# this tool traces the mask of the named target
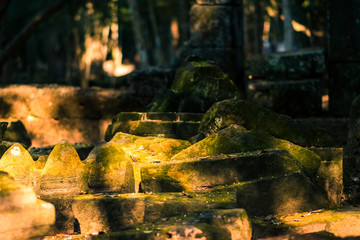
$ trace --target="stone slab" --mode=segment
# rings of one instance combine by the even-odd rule
[[[289,155],[287,151],[274,150],[272,151],[261,151],[250,153],[222,155],[215,157],[204,157],[193,160],[189,160],[177,161],[160,164],[143,165],[141,169],[141,187],[144,192],[173,192],[190,191],[190,192],[207,190],[218,186],[229,185],[238,182],[253,180],[263,177],[278,176],[301,171],[295,160]]]
[[[141,224],[152,223],[177,215],[189,214],[193,212],[201,211],[210,209],[221,208],[225,209],[234,208],[236,204],[235,193],[228,189],[225,189],[212,192],[193,194],[177,193],[171,193],[145,194],[141,193],[135,194],[108,194],[86,195],[74,196],[72,206],[75,217],[79,221],[82,234],[101,232],[110,232],[119,231],[125,228]]]

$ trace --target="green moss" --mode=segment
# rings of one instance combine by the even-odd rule
[[[0,170],[3,171],[7,172],[12,176],[16,178],[24,179],[24,178],[29,180],[27,181],[31,181],[33,173],[35,170],[35,164],[31,156],[28,152],[21,144],[17,143],[15,143],[6,151],[0,160]]]
[[[61,177],[82,176],[84,172],[84,165],[81,161],[74,147],[66,140],[61,140],[54,148],[49,155],[43,170],[43,175]]]
[[[88,169],[88,173],[89,179],[88,181],[89,187],[95,191],[112,192],[122,192],[120,193],[134,192],[135,188],[133,165],[130,156],[126,154],[122,147],[114,142],[110,142],[101,146],[97,151],[96,157],[94,161],[89,162]]]
[[[170,160],[172,156],[176,154],[185,149],[191,145],[188,141],[168,138],[150,137],[142,137],[124,133],[119,132],[112,138],[111,142],[115,142],[119,144],[125,152],[131,156],[132,160],[138,162],[143,163],[148,162],[161,162]]]
[[[233,124],[241,125],[247,129],[257,129],[265,131],[271,135],[294,143],[303,146],[330,146],[336,142],[333,136],[325,131],[308,125],[302,125],[289,117],[272,112],[267,109],[243,100],[233,99],[229,99],[217,103],[212,106],[203,117],[199,131],[205,134],[213,134],[220,130]]]
[[[283,149],[288,151],[292,157],[300,163],[308,171],[312,174],[315,174],[320,165],[321,158],[315,153],[307,149],[294,144],[288,141],[276,138],[263,131],[253,130],[248,131],[243,127],[237,125],[233,125],[225,129],[221,130],[216,134],[212,135],[193,145],[172,157],[172,159],[187,159],[195,157],[214,156],[214,155],[247,152],[270,149]]]

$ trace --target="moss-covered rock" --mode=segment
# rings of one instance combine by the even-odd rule
[[[229,185],[239,182],[248,181],[261,178],[275,176],[280,176],[296,172],[301,172],[301,168],[295,159],[285,151],[277,150],[258,152],[249,152],[241,154],[222,155],[214,157],[206,157],[189,160],[178,161],[174,161],[162,164],[150,164],[142,166],[141,171],[141,181],[142,190],[146,192],[172,192],[187,191],[192,192],[207,191],[216,187]]]
[[[321,158],[313,152],[307,149],[282,139],[276,138],[265,132],[257,129],[247,130],[244,127],[236,125],[231,125],[231,126],[220,131],[200,141],[172,157],[174,159],[187,159],[195,157],[208,156],[212,156],[222,154],[226,154],[246,152],[269,149],[282,149],[288,151],[292,157],[300,163],[309,173],[314,174],[316,173],[320,165]]]
[[[32,184],[34,180],[35,176],[35,168],[36,170],[35,164],[31,156],[25,148],[19,143],[15,143],[6,151],[0,160],[0,170],[7,172],[17,180],[21,181],[28,184]]]
[[[243,97],[234,83],[215,63],[198,57],[193,57],[186,60],[178,69],[171,87],[171,91],[162,91],[155,97],[153,101],[148,107],[148,111],[159,112],[169,112],[173,111],[180,112],[204,112],[214,103],[218,101],[235,97],[241,98]]]
[[[108,192],[131,193],[135,191],[134,172],[131,157],[126,153],[120,145],[114,142],[109,142],[99,147],[96,151],[96,155],[95,160],[90,161],[87,163],[88,171],[88,185],[91,192]]]
[[[293,174],[267,179],[260,179],[256,181],[247,183],[240,183],[237,187],[237,199],[238,207],[243,208],[252,216],[266,216],[270,214],[285,215],[299,212],[310,211],[314,209],[329,207],[329,203],[325,194],[303,174],[299,173],[293,173]]]
[[[161,162],[170,160],[172,156],[187,148],[191,145],[188,141],[184,140],[174,139],[169,138],[149,137],[142,137],[124,133],[118,132],[111,140],[111,142],[116,142],[122,147],[125,152],[129,154],[134,162],[139,162],[143,163],[148,162]]]
[[[66,140],[61,140],[54,148],[48,157],[45,165],[42,171],[40,182],[40,194],[46,195],[54,193],[54,190],[57,193],[74,194],[78,194],[87,190],[87,186],[85,176],[85,166],[81,161],[74,147]]]
[[[28,149],[31,146],[32,142],[30,136],[27,131],[23,123],[19,120],[20,121],[12,122],[10,123],[5,132],[3,140],[13,142],[18,142],[22,144],[24,147]]]
[[[53,205],[38,199],[31,187],[23,185],[16,181],[5,172],[0,172],[0,219],[2,219],[0,227],[0,238],[3,239],[15,240],[32,239],[39,239],[47,233],[50,227],[55,221],[55,210]]]
[[[336,141],[332,135],[324,130],[307,125],[301,124],[287,116],[278,114],[260,106],[251,103],[245,100],[232,99],[228,99],[215,104],[207,111],[202,120],[199,130],[205,134],[210,134],[215,133],[219,130],[234,124],[243,126],[247,129],[260,129],[276,137],[281,138],[302,146],[332,146]]]

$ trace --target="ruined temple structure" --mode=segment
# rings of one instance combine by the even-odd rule
[[[191,41],[182,49],[187,59],[177,68],[170,85],[170,72],[156,80],[144,74],[128,76],[129,84],[121,89],[80,88],[53,86],[7,86],[0,91],[0,239],[13,240],[39,239],[46,240],[93,240],[142,239],[146,240],[185,239],[215,240],[288,239],[360,239],[359,181],[360,175],[360,96],[353,101],[352,109],[346,109],[352,97],[357,94],[357,45],[353,45],[359,33],[352,20],[357,19],[358,14],[338,1],[329,1],[330,22],[329,73],[332,80],[330,92],[330,112],[344,120],[317,118],[315,122],[310,116],[322,116],[322,85],[326,71],[326,51],[318,49],[271,55],[263,63],[248,61],[247,73],[263,80],[250,82],[248,100],[245,96],[242,20],[242,0],[197,0],[191,11]],[[338,13],[344,9],[350,11],[348,28],[337,28]],[[337,38],[338,31],[346,31],[344,43]],[[359,1],[351,1],[358,7]],[[292,105],[284,107],[283,102]],[[158,89],[164,90],[156,95]],[[351,112],[348,120],[347,110]],[[349,133],[346,125],[349,121]]]

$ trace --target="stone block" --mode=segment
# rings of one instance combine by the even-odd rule
[[[270,176],[279,176],[301,171],[295,160],[285,151],[274,150],[274,151],[257,152],[231,155],[229,156],[225,155],[216,157],[206,157],[194,160],[187,160],[171,162],[164,164],[158,164],[146,165],[141,168],[141,187],[144,192],[176,192],[187,191],[191,192],[204,191],[219,186],[229,185],[238,182],[247,181]]]
[[[127,133],[140,136],[152,136],[181,139],[187,139],[197,134],[198,126],[203,114],[191,113],[157,113],[153,112],[145,113],[128,113],[124,112],[118,114],[113,118],[112,123],[107,129],[105,135],[105,140],[110,141],[113,136],[118,132]]]
[[[234,81],[235,84],[239,89],[244,97],[247,88],[247,84],[244,79],[244,51],[242,47],[236,48],[207,48],[199,46],[200,47],[193,47],[190,54],[198,56],[214,61],[225,73],[229,75],[230,79]]]
[[[267,64],[265,71],[266,77],[270,80],[276,81],[280,80],[289,79],[294,79],[317,78],[322,77],[326,70],[325,57],[324,50],[320,48],[318,49],[306,49],[300,50],[296,52],[280,53],[276,53],[269,56]]]
[[[175,232],[174,224],[179,231],[177,223],[181,222],[182,225],[188,227],[193,225],[193,223],[198,222],[209,224],[219,231],[226,233],[227,239],[250,239],[251,235],[251,225],[247,218],[246,212],[242,209],[216,210],[218,209],[208,210],[218,206],[216,203],[221,198],[212,198],[209,192],[206,197],[195,195],[191,195],[180,193],[164,193],[162,194],[121,194],[99,195],[84,195],[74,197],[73,210],[76,217],[79,221],[82,234],[86,234],[102,232],[105,233],[123,231],[116,234],[120,235],[127,236],[125,229],[133,228],[137,229],[137,234],[141,233],[143,229],[147,229],[147,232],[163,233],[163,230],[170,229]],[[215,199],[215,204],[212,205],[203,199]],[[228,238],[230,235],[236,238]]]
[[[287,140],[293,143],[303,146],[323,146],[327,147],[332,146],[336,141],[333,135],[322,129],[309,125],[304,125],[289,117],[273,112],[268,109],[244,100],[230,99],[216,103],[207,111],[202,120],[199,131],[205,134],[213,134],[224,128],[233,124],[241,125],[250,130],[255,128],[266,132],[278,138]]]
[[[283,81],[273,81],[251,80],[249,81],[248,96],[249,101],[270,109],[275,112],[293,117],[302,117],[319,116],[322,112],[322,98],[321,79],[307,79],[309,80]]]
[[[329,203],[325,194],[304,175],[300,173],[295,173],[291,174],[278,177],[258,180],[253,182],[245,183],[240,183],[237,187],[237,199],[238,207],[245,209],[250,216],[266,216],[270,214],[283,215],[291,214],[299,212],[309,211],[321,208],[328,207]]]
[[[194,48],[241,48],[243,45],[243,37],[242,28],[243,20],[242,7],[238,6],[205,5],[200,5],[194,4],[190,12],[191,44]]]
[[[172,157],[172,159],[177,160],[181,159],[182,160],[190,159],[196,157],[205,157],[226,154],[240,153],[273,149],[279,149],[286,150],[295,161],[308,173],[314,175],[317,171],[320,164],[320,157],[312,151],[282,139],[276,138],[266,132],[257,129],[247,130],[243,127],[238,125],[232,125],[219,131],[215,134],[213,134],[198,142],[177,154]]]

